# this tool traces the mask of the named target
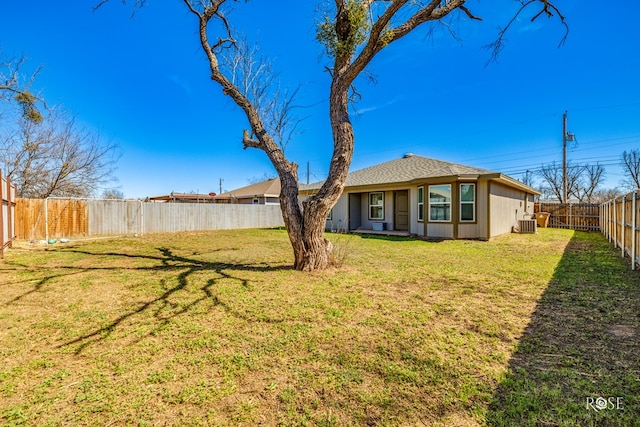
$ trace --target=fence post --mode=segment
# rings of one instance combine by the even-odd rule
[[[4,194],[4,180],[2,174],[2,169],[0,169],[0,258],[4,252],[4,243],[5,245],[4,236],[4,218],[3,209],[5,197]],[[10,193],[7,197],[7,199],[10,199]],[[8,236],[10,241],[11,237],[12,236]],[[10,205],[9,208],[10,210]]]
[[[616,199],[613,199],[613,240],[614,248],[617,248],[617,216]]]
[[[572,205],[573,204],[569,203],[569,227],[570,229],[574,229],[574,222],[572,209]]]
[[[49,231],[48,224],[49,226],[48,217],[48,202],[49,198],[48,197],[44,200],[45,220],[45,239],[47,243],[49,239]]]
[[[600,206],[600,230],[606,237],[606,211],[605,209],[606,203],[602,203]]]
[[[612,215],[612,203],[610,200],[607,204],[607,229],[608,239],[610,243],[612,240],[612,233],[613,231],[611,227]]]
[[[144,202],[143,200],[139,200],[140,202],[140,236],[143,236],[144,234]]]
[[[627,196],[622,196],[622,210],[620,216],[622,217],[621,219],[620,232],[623,236],[620,236],[620,246],[622,254],[622,258],[624,258],[625,238],[627,225],[625,224],[627,207]]]
[[[11,179],[8,175],[6,179],[7,211],[7,231],[8,243],[3,241],[3,244],[7,244],[11,249],[13,240],[16,236],[15,235],[15,219],[14,215],[15,207],[15,194],[12,193],[12,188]],[[0,179],[2,175],[0,171]]]
[[[632,222],[631,245],[631,266],[632,270],[635,270],[636,246],[636,219],[637,221],[636,214],[636,191],[634,190],[632,194]]]

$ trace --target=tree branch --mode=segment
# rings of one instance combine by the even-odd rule
[[[244,149],[250,148],[254,148],[263,149],[263,148],[258,140],[250,138],[250,136],[249,131],[245,129],[244,131],[243,129],[243,138],[242,140]]]
[[[504,40],[507,32],[511,26],[525,9],[531,5],[538,2],[542,3],[542,9],[530,20],[533,22],[544,13],[548,17],[552,17],[554,12],[557,14],[562,24],[565,28],[565,33],[559,42],[558,47],[562,46],[565,42],[569,33],[569,28],[565,18],[560,12],[559,9],[548,0],[527,0],[525,3],[524,1],[519,9],[505,27],[501,29],[498,34],[498,38],[493,42],[484,47],[492,51],[491,57],[487,64],[492,62],[496,62],[499,55],[504,48],[505,44]]]

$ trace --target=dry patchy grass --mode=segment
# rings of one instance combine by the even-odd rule
[[[543,230],[537,235],[509,235],[490,242],[461,241],[427,242],[400,239],[346,236],[349,253],[344,267],[310,275],[290,269],[291,251],[284,230],[245,230],[204,233],[189,233],[82,242],[44,247],[22,246],[9,252],[0,265],[0,420],[3,425],[473,425],[510,423],[497,415],[512,407],[524,421],[528,420],[508,392],[521,390],[519,372],[533,372],[539,367],[531,354],[523,355],[523,343],[530,347],[531,324],[549,325],[540,316],[541,304],[555,284],[575,281],[564,252],[576,238],[570,231]],[[625,271],[624,263],[615,261],[611,251],[602,250],[609,269]],[[636,335],[638,319],[624,323]],[[625,280],[638,286],[639,280],[630,273]],[[513,365],[514,355],[530,364]],[[636,381],[622,391],[638,390]],[[545,380],[537,378],[528,382],[539,386]],[[638,367],[629,361],[629,376]]]

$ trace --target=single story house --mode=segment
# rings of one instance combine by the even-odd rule
[[[463,239],[477,239],[488,240],[499,235],[511,232],[521,219],[529,219],[534,210],[534,197],[541,193],[517,180],[501,173],[410,154],[401,158],[349,173],[345,183],[345,190],[327,218],[327,229],[348,231],[365,230],[396,230],[430,238]],[[322,182],[301,186],[301,196],[313,194],[321,187]]]
[[[216,196],[216,193],[201,194],[191,193],[181,193],[171,192],[170,194],[166,195],[150,197],[147,199],[152,202],[171,203],[215,203],[214,197]]]
[[[280,204],[279,199],[281,187],[279,178],[275,178],[260,182],[244,187],[217,195],[214,199],[218,203],[249,204]]]

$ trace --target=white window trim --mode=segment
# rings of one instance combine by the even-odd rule
[[[476,200],[477,196],[476,189],[477,188],[475,183],[461,183],[459,192],[460,196],[460,223],[472,223],[476,221]],[[473,185],[473,201],[471,202],[466,201],[462,201],[462,185]],[[473,208],[473,218],[470,220],[462,220],[462,208],[464,204],[465,205],[471,204]]]
[[[418,222],[424,222],[424,217],[425,211],[424,207],[425,203],[425,195],[424,186],[420,186],[418,187],[417,200],[418,209],[417,216]],[[420,216],[420,206],[422,206],[422,219]],[[422,190],[422,202],[420,202],[420,193]]]
[[[384,207],[385,197],[384,192],[371,192],[369,193],[368,194],[368,219],[371,220],[379,221],[384,220]],[[375,194],[379,194],[382,196],[381,199],[381,205],[372,205],[371,202],[371,196]],[[371,214],[372,207],[379,207],[383,208],[381,209],[382,217],[378,218],[379,217],[372,217]]]
[[[428,189],[428,204],[429,210],[428,214],[429,222],[436,223],[452,223],[452,214],[451,209],[452,205],[451,196],[449,202],[438,202],[434,205],[449,205],[449,212],[450,218],[447,220],[433,220],[431,216],[431,208],[432,204],[430,196],[431,191]],[[450,184],[433,184],[428,186],[429,188],[433,186],[442,186],[446,185],[449,186],[449,190],[451,195],[452,185]]]

